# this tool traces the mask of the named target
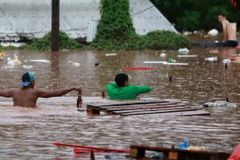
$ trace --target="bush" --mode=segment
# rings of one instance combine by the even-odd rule
[[[108,40],[115,39],[121,42],[123,42],[133,35],[135,34],[135,32],[129,10],[129,0],[101,0],[100,13],[101,11],[101,19],[98,25],[97,30],[96,41]]]
[[[181,35],[179,35],[173,32],[167,31],[152,31],[154,32],[150,32],[146,35],[142,36],[138,36],[136,35],[131,37],[127,40],[124,42],[120,42],[116,40],[102,40],[97,43],[94,43],[94,47],[98,49],[111,50],[109,49],[120,50],[118,49],[124,50],[143,49],[176,49],[184,47],[187,47],[190,43],[190,41],[185,37]]]
[[[51,32],[50,32],[47,34],[42,38],[36,38],[31,41],[33,42],[31,42],[25,46],[21,47],[24,49],[37,50],[50,50],[51,48]],[[59,35],[60,41],[60,49],[71,49],[69,50],[78,49],[82,47],[78,42],[77,42],[73,39],[68,37],[68,35],[66,33],[62,32],[61,31]]]
[[[114,50],[145,49],[175,49],[179,47],[185,47],[189,45],[189,41],[185,37],[175,34],[177,33],[166,31],[157,31],[151,32],[144,36],[140,36],[136,34],[133,25],[131,17],[129,10],[129,0],[102,0],[100,9],[101,13],[101,19],[98,25],[97,35],[95,41],[91,45],[92,47],[98,49],[110,50]]]
[[[153,49],[175,49],[188,46],[190,43],[190,41],[185,37],[181,35],[179,35],[173,32],[167,31],[152,31],[154,32],[150,32],[145,36],[143,37],[146,48]]]

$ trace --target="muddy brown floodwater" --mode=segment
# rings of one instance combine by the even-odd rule
[[[90,51],[70,52],[66,51],[59,53],[12,51],[7,51],[7,56],[12,57],[16,54],[23,65],[13,67],[7,65],[6,60],[0,62],[0,89],[16,88],[19,87],[20,79],[23,72],[31,70],[35,72],[37,77],[36,88],[55,89],[77,86],[82,86],[84,99],[86,101],[87,97],[99,97],[103,88],[105,83],[112,81],[116,73],[124,72],[124,67],[153,67],[155,70],[145,71],[126,71],[130,77],[130,83],[135,84],[144,84],[152,86],[153,90],[148,94],[141,95],[141,97],[149,97],[169,99],[178,99],[186,101],[196,104],[217,99],[223,100],[227,98],[232,102],[236,103],[238,107],[222,107],[208,108],[212,116],[175,117],[162,117],[159,115],[149,115],[122,117],[116,116],[101,116],[91,117],[87,116],[85,112],[78,112],[75,108],[75,101],[76,93],[70,93],[59,101],[55,99],[48,99],[48,102],[40,101],[38,108],[32,108],[12,107],[11,99],[0,98],[0,159],[89,159],[89,155],[80,154],[80,157],[75,157],[71,148],[57,148],[51,144],[56,141],[83,145],[114,148],[127,148],[132,144],[140,144],[169,147],[172,145],[178,145],[187,136],[191,145],[201,146],[205,146],[212,151],[222,151],[231,152],[235,146],[240,142],[240,111],[239,107],[240,97],[240,91],[239,87],[240,77],[240,63],[232,63],[225,67],[221,61],[226,58],[232,58],[237,56],[240,50],[232,49],[206,49],[192,48],[189,54],[198,56],[189,58],[181,58],[177,57],[179,51],[150,51],[146,50],[140,51],[117,52],[117,55],[105,56],[106,52]],[[167,54],[167,58],[171,58],[176,60],[181,63],[189,63],[185,66],[180,66],[157,64],[145,64],[144,61],[151,61],[162,60],[159,55],[163,52]],[[205,57],[218,57],[218,62],[206,62]],[[97,159],[106,159],[107,157],[100,153]],[[118,156],[114,155],[116,159],[129,159],[122,156]],[[49,61],[32,61],[42,59]],[[171,75],[172,81],[168,82]]]

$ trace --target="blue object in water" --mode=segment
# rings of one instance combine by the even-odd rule
[[[183,150],[187,149],[190,145],[189,146],[189,142],[188,138],[184,138],[183,142],[178,146],[179,149],[183,149]]]

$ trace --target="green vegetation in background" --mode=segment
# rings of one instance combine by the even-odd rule
[[[130,49],[176,49],[180,47],[185,47],[189,45],[189,40],[185,37],[177,34],[173,32],[165,31],[157,31],[151,32],[144,36],[140,36],[136,34],[133,26],[132,20],[129,9],[129,0],[101,0],[100,13],[101,11],[101,19],[98,25],[96,39],[91,45],[92,47],[97,49],[116,50],[123,49],[121,50]]]
[[[154,4],[166,17],[170,22],[175,24],[176,29],[180,31],[190,31],[203,29],[208,30],[214,28],[222,29],[218,22],[216,17],[220,14],[224,14],[230,21],[234,22],[238,22],[240,17],[240,12],[233,8],[233,7],[230,2],[230,0],[203,0],[199,1],[195,0],[151,0]]]
[[[73,39],[69,38],[67,34],[63,32],[60,32],[60,49],[67,49],[72,50],[79,49],[83,47],[90,49],[118,50],[151,49],[177,49],[183,47],[187,47],[191,42],[185,37],[169,31],[154,31],[147,34],[143,36],[137,35],[133,26],[132,20],[129,9],[129,0],[101,0],[100,9],[101,15],[101,19],[98,25],[96,37],[93,43],[89,46],[83,45],[79,43]],[[42,38],[34,39],[28,44],[22,47],[22,49],[35,50],[51,50],[51,32]],[[185,21],[193,24],[193,22],[197,25],[195,20],[191,18]]]
[[[133,35],[135,35],[135,31],[133,25],[131,17],[129,10],[129,1],[127,0],[101,0],[100,7],[101,20],[100,21],[98,25],[96,39],[96,41],[110,39],[115,39],[122,42],[123,41],[127,40],[129,38]]]
[[[50,32],[47,34],[42,38],[36,38],[32,40],[32,42],[26,45],[21,47],[22,49],[35,50],[50,50],[51,48],[51,32]],[[71,38],[65,33],[61,31],[59,36],[60,40],[60,49],[67,49],[71,50],[78,49],[82,47],[82,45],[78,43],[78,42]]]

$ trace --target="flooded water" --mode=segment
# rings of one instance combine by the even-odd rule
[[[138,51],[116,52],[118,55],[106,56],[106,52],[92,51],[82,51],[70,52],[66,51],[54,54],[43,52],[7,51],[7,56],[13,57],[17,55],[22,64],[13,68],[7,65],[6,60],[0,62],[0,89],[18,88],[21,80],[21,75],[26,71],[34,71],[37,77],[36,84],[36,88],[43,88],[51,90],[76,86],[81,86],[83,90],[84,102],[102,101],[100,96],[105,84],[114,80],[115,73],[126,72],[130,78],[130,83],[144,85],[144,84],[152,86],[153,90],[147,94],[141,95],[141,97],[148,97],[186,100],[190,103],[199,104],[203,102],[218,99],[223,100],[227,98],[232,102],[236,103],[238,107],[223,107],[207,108],[211,112],[211,116],[176,117],[162,117],[159,115],[149,115],[122,117],[116,116],[100,116],[92,117],[76,110],[76,92],[69,93],[65,98],[40,100],[37,108],[32,108],[12,107],[12,99],[0,98],[0,159],[89,159],[89,155],[79,155],[79,157],[74,157],[73,148],[58,148],[51,144],[57,141],[65,143],[112,148],[127,148],[132,144],[139,144],[170,147],[173,145],[178,145],[186,136],[189,140],[191,145],[201,146],[205,146],[212,151],[222,151],[231,152],[235,146],[240,142],[240,111],[239,107],[240,99],[240,91],[239,87],[240,77],[240,63],[232,63],[226,66],[221,61],[227,58],[232,58],[238,55],[239,51],[235,49],[203,49],[191,48],[189,55],[198,55],[194,58],[185,57],[179,58],[177,51]],[[179,65],[147,64],[143,61],[157,61],[164,60],[159,57],[162,52],[167,53],[167,59],[171,58],[180,63],[188,63],[188,65]],[[155,70],[145,71],[125,71],[124,67],[153,67]],[[218,57],[218,62],[206,62],[205,57]],[[98,154],[96,159],[106,159],[103,154]],[[123,156],[119,156],[111,159],[128,159]],[[99,97],[95,99],[87,98],[88,97]],[[168,80],[172,76],[172,82]],[[45,61],[35,61],[40,59]]]

